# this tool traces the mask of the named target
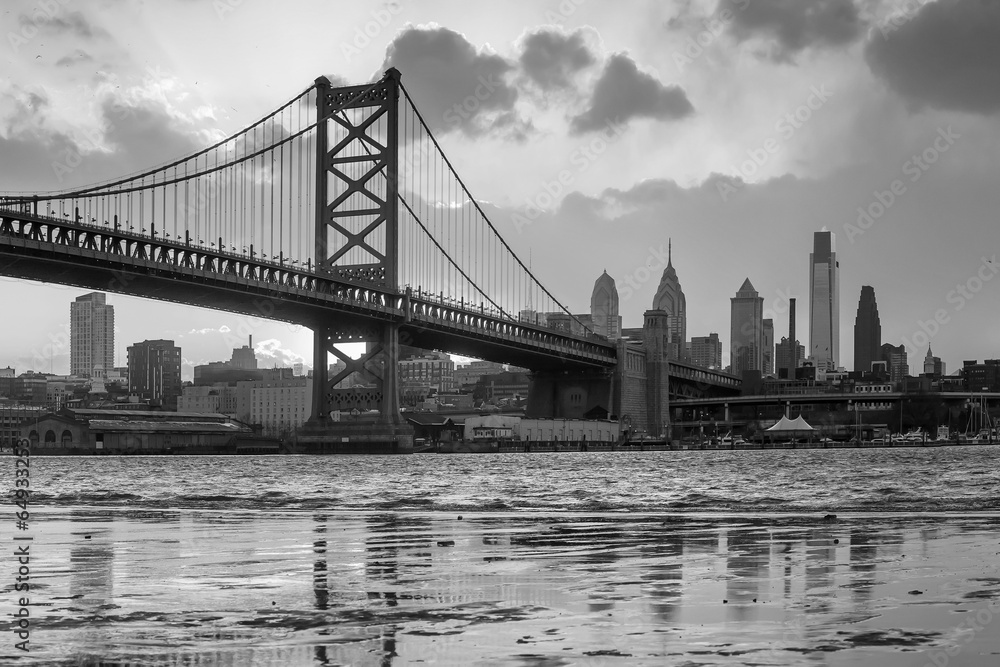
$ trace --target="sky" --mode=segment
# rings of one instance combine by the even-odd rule
[[[189,154],[254,122],[310,86],[319,75],[365,84],[393,65],[460,175],[518,255],[532,254],[532,271],[572,312],[588,312],[592,285],[605,269],[616,280],[625,327],[641,325],[643,311],[651,307],[671,239],[674,265],[687,300],[689,337],[720,333],[728,356],[731,299],[747,277],[760,293],[779,339],[788,329],[787,300],[797,298],[799,340],[808,346],[809,255],[815,230],[834,231],[840,270],[841,365],[852,369],[854,321],[862,284],[875,287],[884,341],[908,346],[911,373],[919,373],[929,343],[953,373],[967,360],[999,357],[1000,301],[997,218],[1000,211],[1000,3],[981,0],[658,0],[654,1],[528,0],[486,4],[439,0],[366,2],[227,0],[10,0],[1,9],[3,77],[0,81],[0,192],[56,190],[103,181]],[[311,361],[311,332],[301,327],[113,294],[119,362],[129,344],[149,338],[172,338],[182,349],[187,379],[195,365],[224,359],[251,334],[262,366]],[[5,313],[0,366],[68,373],[69,303],[85,290],[0,277],[0,312]]]

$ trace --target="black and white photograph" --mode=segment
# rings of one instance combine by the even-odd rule
[[[1000,663],[1000,1],[994,0],[242,0],[5,0],[0,6],[0,377],[0,665],[33,667],[366,666],[990,667]]]

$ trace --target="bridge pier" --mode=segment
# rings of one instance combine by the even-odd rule
[[[400,353],[399,326],[395,324],[369,324],[336,328],[320,325],[314,329],[314,341],[312,415],[309,420],[296,434],[296,452],[301,453],[332,454],[398,454],[413,453],[413,428],[402,420],[400,413],[398,366]],[[337,348],[336,343],[367,342],[367,350],[359,359],[353,359]],[[337,388],[339,384],[356,373],[367,380],[366,384],[375,386],[362,389]],[[331,378],[329,371],[329,356],[332,352],[346,367]]]
[[[530,375],[528,398],[525,415],[528,418],[548,418],[567,419],[606,418],[612,413],[613,403],[612,376],[610,372],[597,371],[567,372],[548,371],[550,372],[535,372]]]

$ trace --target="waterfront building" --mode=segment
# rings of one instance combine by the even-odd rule
[[[966,360],[963,364],[962,375],[964,379],[964,389],[970,392],[985,391],[1000,392],[1000,360],[987,360],[980,364],[975,360]]]
[[[861,292],[854,330],[854,371],[871,372],[873,363],[881,360],[881,327],[874,289],[870,286],[863,286]]]
[[[94,292],[78,297],[70,306],[70,373],[75,376],[89,378],[98,364],[105,369],[114,368],[114,307],[106,304],[106,294]]]
[[[762,367],[764,376],[773,376],[775,372],[774,361],[774,328],[772,319],[763,319],[762,322],[763,327],[762,332],[763,351],[762,358]]]
[[[732,375],[740,376],[743,371],[752,370],[762,371],[763,367],[763,300],[747,277],[735,297],[731,297],[731,337],[730,366]]]
[[[152,404],[158,403],[168,410],[176,410],[177,399],[182,393],[181,368],[181,348],[175,345],[172,340],[147,340],[128,347],[128,364],[129,392]]]
[[[824,366],[831,370],[836,369],[839,358],[839,267],[835,250],[835,235],[828,231],[814,232],[814,244],[813,251],[810,255],[810,356],[816,360],[818,366]]]
[[[898,386],[902,384],[909,373],[908,363],[906,350],[904,345],[894,346],[892,344],[886,343],[881,346],[881,359],[885,361],[890,381],[893,385]]]
[[[605,270],[595,283],[592,294],[590,315],[594,332],[613,340],[618,339],[621,335],[621,317],[619,313],[619,296],[614,279]]]
[[[652,303],[651,311],[665,311],[667,315],[667,323],[669,334],[667,349],[668,359],[685,359],[687,337],[686,322],[686,298],[680,285],[676,271],[672,264],[672,242],[668,240],[668,263],[663,273]]]
[[[246,411],[247,421],[255,426],[261,426],[265,435],[280,437],[291,433],[306,422],[310,415],[312,382],[312,378],[285,376],[285,379],[273,379],[250,382],[241,382],[237,384],[238,401],[241,397],[246,403],[237,407],[239,411]],[[239,420],[244,418],[238,415]]]
[[[940,358],[932,354],[931,346],[929,345],[923,364],[923,373],[935,379],[940,379],[946,375],[946,365]]]
[[[689,355],[692,363],[705,368],[709,368],[718,369],[722,367],[722,343],[718,334],[713,332],[707,336],[701,337],[692,337],[690,342],[689,351]]]

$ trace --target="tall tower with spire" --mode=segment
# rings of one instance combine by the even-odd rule
[[[619,296],[615,281],[605,270],[595,283],[591,300],[591,319],[594,332],[613,340],[621,337],[621,318],[619,314]]]
[[[669,331],[668,356],[674,359],[683,359],[686,355],[686,298],[681,288],[676,271],[672,264],[672,240],[668,240],[668,263],[663,273],[652,304],[652,310],[661,310],[666,312],[668,316],[667,322]]]

